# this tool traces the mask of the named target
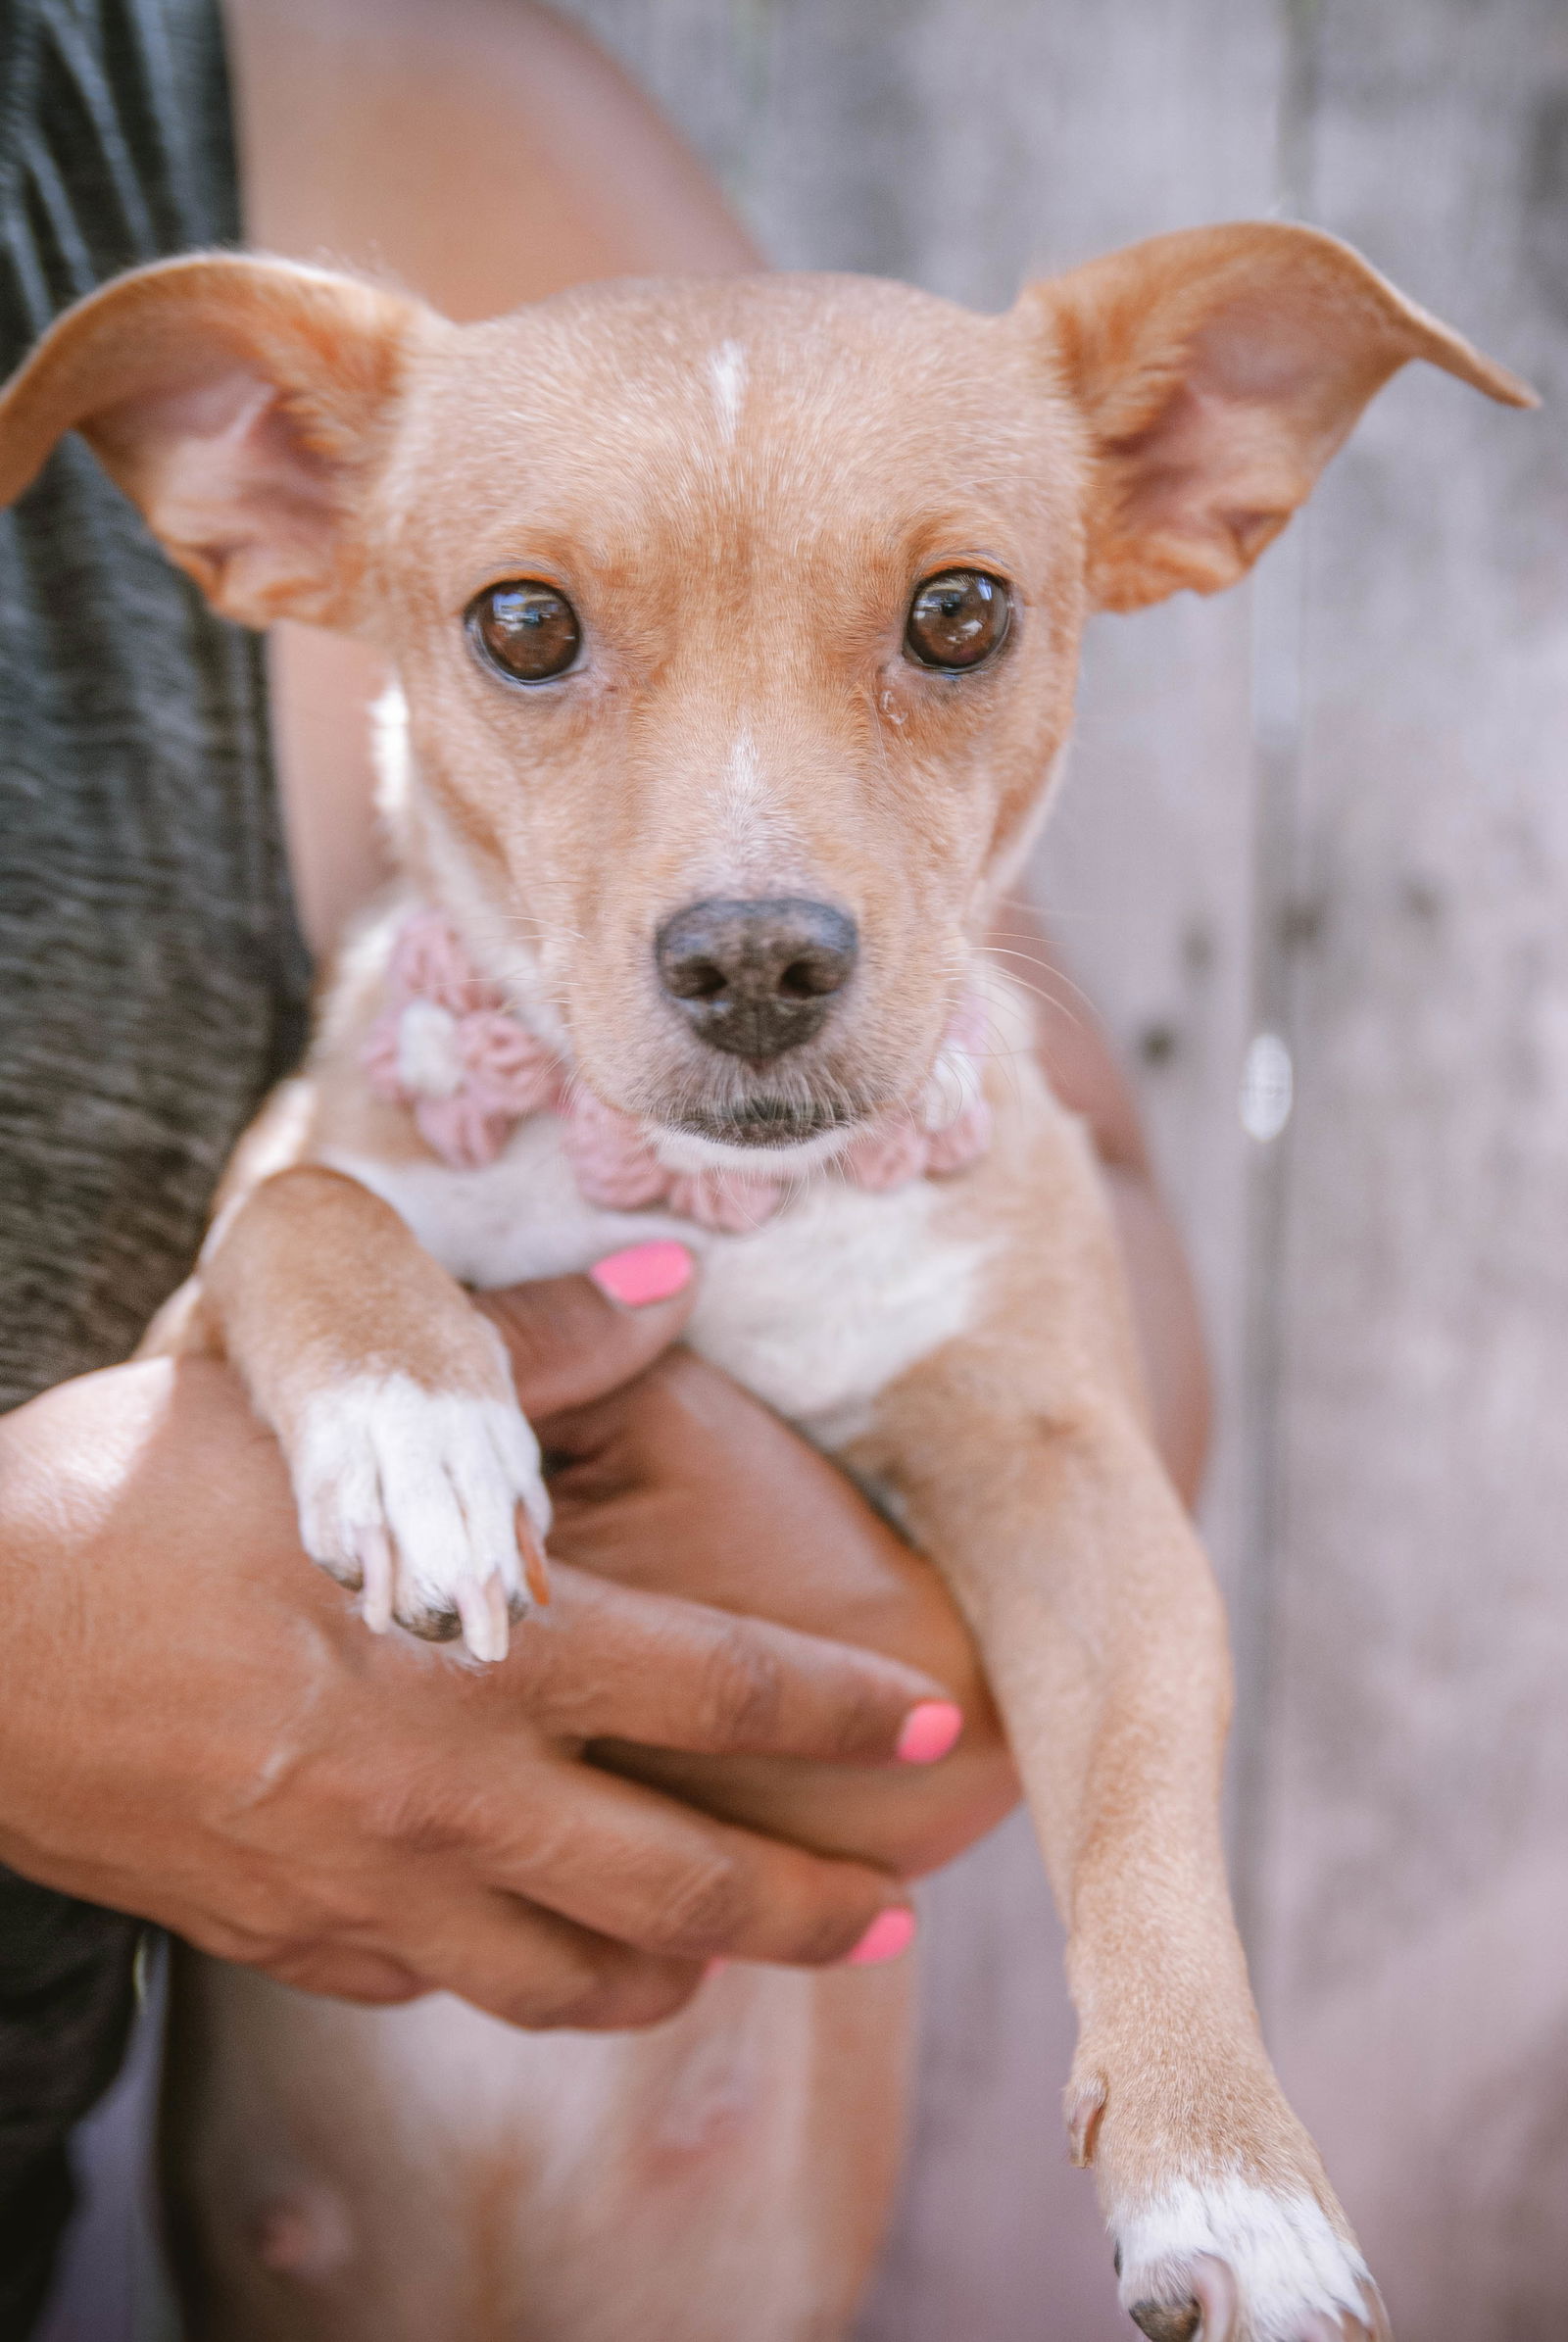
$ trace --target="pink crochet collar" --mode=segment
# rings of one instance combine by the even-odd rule
[[[771,1218],[798,1178],[726,1169],[676,1172],[661,1160],[641,1121],[603,1103],[570,1078],[568,1066],[508,1008],[501,989],[476,972],[451,923],[435,909],[410,913],[398,932],[387,970],[387,1004],[366,1042],[361,1058],[375,1094],[409,1109],[431,1151],[456,1168],[478,1168],[498,1158],[518,1121],[545,1110],[562,1117],[564,1147],[584,1199],[600,1208],[622,1211],[659,1205],[710,1231],[747,1234]],[[955,1017],[918,1109],[891,1109],[866,1128],[831,1166],[860,1189],[881,1193],[926,1175],[959,1172],[986,1150],[992,1119],[981,1090],[976,1059],[984,1030],[979,1003],[970,998]]]

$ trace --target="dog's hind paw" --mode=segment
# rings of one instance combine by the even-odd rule
[[[1121,2302],[1150,2342],[1391,2342],[1381,2297],[1359,2253],[1307,2190],[1275,2190],[1232,2176],[1201,2183],[1180,2180],[1118,2222],[1117,2264]]]
[[[289,1448],[304,1547],[341,1583],[361,1589],[364,1618],[377,1632],[396,1621],[427,1640],[461,1637],[475,1660],[496,1661],[507,1655],[510,1622],[546,1595],[542,1542],[551,1519],[535,1437],[514,1403],[502,1397],[429,1390],[397,1373],[356,1378],[311,1396]]]

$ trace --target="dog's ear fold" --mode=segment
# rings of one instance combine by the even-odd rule
[[[1162,235],[1026,289],[1014,314],[1032,336],[1042,337],[1056,383],[1077,405],[1087,429],[1092,469],[1088,517],[1089,592],[1102,610],[1134,610],[1185,587],[1212,593],[1242,576],[1304,498],[1370,398],[1405,361],[1423,357],[1507,405],[1535,406],[1530,388],[1400,295],[1348,246],[1320,231],[1280,223],[1238,223]]]
[[[256,627],[284,615],[352,627],[366,553],[354,524],[357,486],[373,470],[386,439],[411,348],[441,322],[419,304],[353,278],[273,260],[203,254],[137,269],[82,300],[59,318],[0,395],[0,502],[9,503],[28,485],[59,437],[77,429],[177,562],[195,578],[219,611]]]

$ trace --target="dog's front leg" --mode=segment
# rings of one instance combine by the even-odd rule
[[[1035,1336],[956,1342],[887,1395],[861,1457],[898,1492],[916,1537],[941,1563],[971,1619],[1015,1749],[1069,1940],[1069,1979],[1081,2025],[1067,2107],[1074,2156],[1096,2167],[1127,2309],[1155,2342],[1341,2342],[1385,2332],[1378,2297],[1311,2141],[1287,2105],[1263,2048],[1227,1890],[1219,1825],[1220,1773],[1231,1692],[1224,1619],[1211,1572],[1131,1404],[1093,1385],[1080,1350],[1063,1382],[1074,1403],[1059,1405],[1042,1356]]]
[[[427,1639],[464,1638],[477,1659],[505,1657],[510,1621],[543,1592],[542,1539],[550,1519],[536,1440],[518,1408],[501,1338],[386,1203],[349,1177],[307,1164],[266,1178],[220,1217],[203,1261],[195,1309],[200,1327],[240,1372],[258,1412],[277,1435],[291,1470],[305,1549],[335,1577],[362,1590],[367,1623],[382,1629],[394,1618]]]

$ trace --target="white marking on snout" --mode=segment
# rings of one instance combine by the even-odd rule
[[[786,891],[784,875],[798,858],[793,837],[769,796],[756,740],[749,726],[742,724],[732,741],[715,793],[717,854],[709,868],[706,884],[708,892]]]
[[[724,773],[724,787],[727,803],[735,813],[743,816],[756,810],[763,801],[760,764],[755,740],[749,728],[743,725],[732,743]]]
[[[746,387],[747,367],[745,354],[740,344],[732,339],[721,344],[709,360],[709,370],[721,436],[726,445],[734,444]]]
[[[336,1577],[361,1582],[366,1622],[379,1632],[392,1622],[457,1612],[473,1658],[492,1661],[506,1656],[508,1605],[526,1604],[527,1587],[517,1543],[516,1507],[522,1504],[542,1540],[551,1512],[534,1435],[514,1403],[475,1394],[428,1390],[402,1373],[357,1377],[313,1395],[287,1444],[304,1546]]]
[[[1196,2257],[1210,2254],[1225,2262],[1236,2275],[1249,2342],[1295,2342],[1306,2315],[1365,2317],[1370,2274],[1358,2251],[1337,2233],[1318,2202],[1302,2189],[1284,2192],[1261,2188],[1231,2173],[1200,2184],[1179,2180],[1128,2220],[1114,2223],[1121,2256],[1120,2298],[1125,2309],[1149,2300],[1179,2307],[1190,2298],[1188,2272]]]

